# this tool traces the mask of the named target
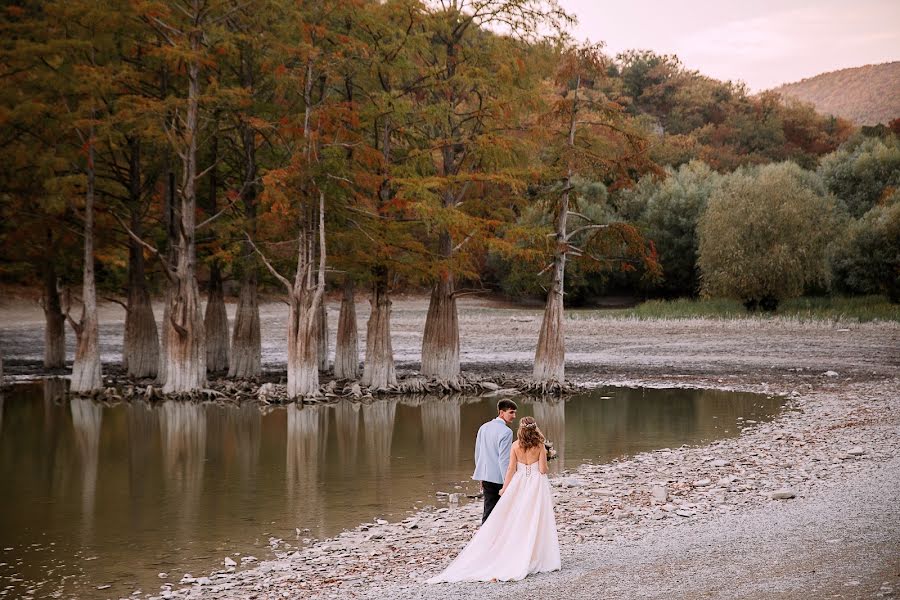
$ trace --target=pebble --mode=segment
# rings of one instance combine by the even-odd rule
[[[770,498],[778,500],[783,499],[792,499],[796,497],[796,493],[789,489],[781,489],[775,491],[770,494]]]

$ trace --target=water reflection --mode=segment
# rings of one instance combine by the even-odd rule
[[[98,464],[101,428],[103,417],[103,406],[88,399],[72,398],[70,404],[72,422],[75,435],[75,440],[80,460],[81,474],[83,529],[85,533],[91,532],[93,528],[94,509],[97,483]]]
[[[426,399],[421,405],[421,423],[425,454],[433,466],[444,467],[457,462],[459,457],[460,441],[460,425],[461,397],[452,397],[447,399]]]
[[[186,530],[190,529],[191,521],[196,514],[198,502],[202,492],[206,448],[207,426],[206,414],[203,405],[186,402],[168,400],[163,402],[159,410],[159,420],[162,437],[162,452],[165,481],[174,497],[178,498],[180,505],[179,515]]]
[[[362,404],[362,410],[366,458],[372,472],[380,480],[389,473],[390,469],[391,448],[394,431],[394,424],[398,399],[383,399],[374,401],[368,404]]]
[[[343,400],[334,405],[335,424],[339,459],[341,467],[346,470],[355,471],[358,452],[359,424],[360,414],[360,404],[347,400]]]
[[[125,417],[128,440],[128,462],[129,494],[133,501],[143,497],[149,483],[145,470],[146,465],[151,463],[158,449],[156,432],[160,431],[159,416],[159,411],[153,409],[147,401],[134,401],[125,405]]]
[[[287,474],[286,479],[288,504],[290,512],[299,521],[305,516],[313,516],[319,526],[322,520],[322,486],[319,475],[321,463],[324,459],[327,438],[328,410],[327,406],[305,406],[298,403],[287,405]]]
[[[553,443],[557,453],[557,459],[549,462],[548,466],[551,473],[557,473],[565,469],[566,428],[565,401],[558,399],[550,399],[533,402],[533,415],[545,436]]]

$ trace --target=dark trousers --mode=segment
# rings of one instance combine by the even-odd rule
[[[484,495],[484,503],[482,523],[483,523],[487,520],[500,498],[499,493],[503,486],[494,482],[482,481],[482,487]]]

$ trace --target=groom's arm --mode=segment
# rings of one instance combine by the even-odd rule
[[[504,426],[505,431],[500,439],[499,448],[499,454],[498,461],[502,473],[506,473],[509,467],[510,461],[510,455],[513,438],[512,432],[508,428]]]

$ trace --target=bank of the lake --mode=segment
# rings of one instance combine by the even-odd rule
[[[553,480],[557,517],[564,557],[563,572],[508,584],[473,584],[427,587],[418,582],[440,570],[470,538],[479,522],[477,505],[428,508],[399,523],[370,523],[242,572],[217,572],[188,586],[163,590],[163,597],[216,598],[347,597],[493,597],[530,595],[550,597],[577,572],[580,586],[590,585],[591,577],[615,579],[617,592],[608,597],[639,598],[652,588],[664,594],[699,596],[711,589],[711,597],[804,597],[807,591],[841,589],[850,598],[897,590],[900,531],[895,527],[898,510],[894,490],[878,485],[899,478],[896,450],[900,435],[900,382],[895,377],[862,382],[821,374],[814,378],[784,378],[776,383],[744,383],[729,387],[747,391],[785,394],[793,407],[774,421],[746,429],[739,437],[697,447],[684,447],[639,454],[630,459],[602,465],[584,465]],[[822,503],[846,494],[848,481],[869,500],[833,513],[842,537],[831,542],[848,553],[814,551],[825,529],[809,528],[788,536],[791,563],[806,569],[756,570],[773,549],[754,543],[755,536],[779,526],[786,513],[807,521],[820,515]],[[683,562],[677,540],[690,541],[689,531],[702,527],[715,562],[690,564],[674,577],[669,565]],[[657,556],[618,574],[590,568],[618,551],[634,556]],[[734,522],[742,524],[748,547],[734,541]],[[711,574],[722,570],[726,564],[733,587]],[[643,381],[644,385],[672,385],[668,380]],[[666,540],[673,540],[667,551],[659,552]]]

